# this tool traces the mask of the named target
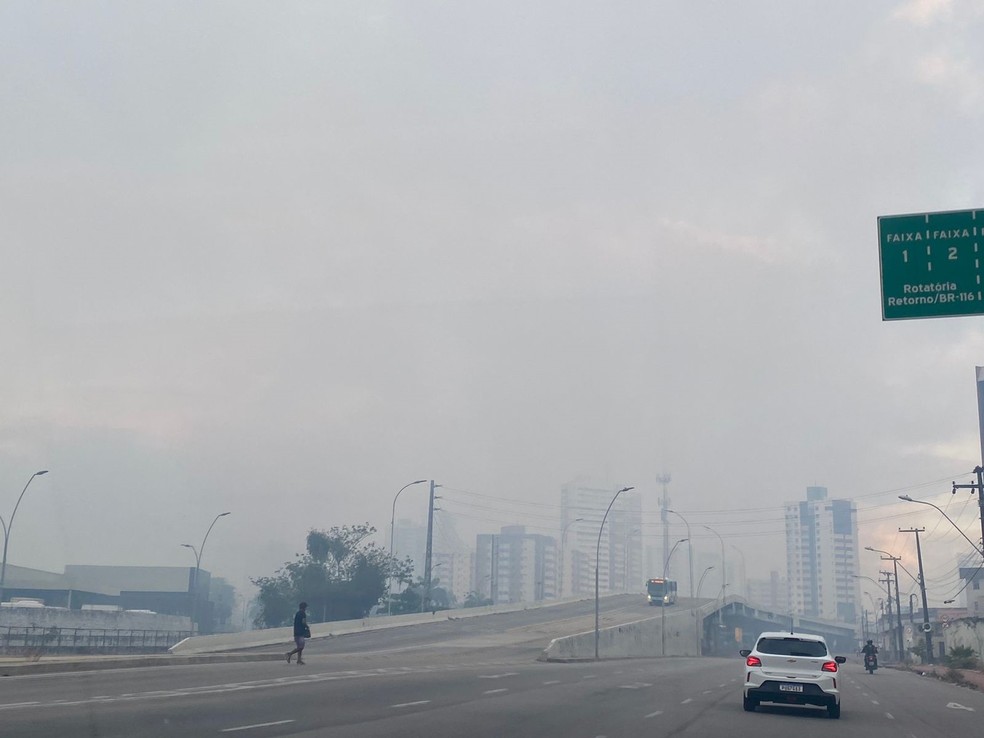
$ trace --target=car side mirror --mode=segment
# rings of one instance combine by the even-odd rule
[[[847,660],[846,657],[840,656],[836,656],[834,659],[836,663],[840,664],[844,664]]]
[[[739,654],[743,657],[747,657],[751,654],[751,650],[749,649],[743,649],[739,651]]]

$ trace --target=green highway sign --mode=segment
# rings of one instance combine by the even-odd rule
[[[984,314],[984,268],[984,210],[958,211],[886,216],[878,217],[878,228],[883,320],[892,320],[977,315]]]

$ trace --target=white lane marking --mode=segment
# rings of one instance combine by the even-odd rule
[[[593,679],[597,677],[597,675],[590,674],[592,675],[586,675],[582,676],[582,680],[584,680]]]
[[[704,695],[711,694],[712,692],[712,690],[706,690],[702,692]]]
[[[35,705],[41,704],[40,702],[35,701],[31,702],[10,703],[0,704],[0,709],[7,708],[19,707]]]
[[[490,690],[483,692],[483,695],[489,695],[507,692],[509,690],[505,688],[499,688],[501,689]]]
[[[692,698],[687,698],[680,703],[683,704],[687,704],[693,701]]]
[[[885,715],[887,719],[893,720],[895,719],[893,715],[890,713],[886,712]]]
[[[655,711],[655,712],[645,715],[645,719],[649,719],[660,715],[664,713],[661,711]]]
[[[430,700],[420,700],[411,702],[394,704],[390,706],[391,709],[402,708],[421,705],[430,703]]]
[[[625,689],[629,689],[636,690],[636,689],[652,687],[653,685],[650,683],[637,682],[632,684],[626,685],[622,685],[618,688]]]
[[[543,685],[550,685],[561,684],[560,680],[550,680],[552,681],[547,681],[543,682]]]
[[[234,732],[266,727],[281,725],[296,722],[292,719],[284,720],[236,727],[224,729],[220,731],[224,733],[229,732]]]
[[[333,673],[309,673],[293,676],[242,682],[182,688],[168,691],[160,690],[128,694],[110,698],[87,698],[76,700],[61,699],[31,703],[0,704],[0,710],[15,709],[30,707],[57,706],[77,706],[96,703],[110,703],[140,701],[144,700],[206,695],[276,688],[294,685],[360,678],[378,677],[383,675],[373,672],[346,671]]]
[[[872,704],[877,706],[877,705],[881,704],[876,700],[871,700]]]
[[[478,678],[483,679],[498,679],[506,677],[515,676],[519,674],[515,672],[510,672],[508,673],[497,674],[489,675],[479,675]]]
[[[976,710],[973,708],[964,706],[958,703],[953,702],[946,704],[947,708],[968,711],[973,712]]]
[[[727,685],[725,684],[721,684],[720,683],[719,688],[723,688]]]

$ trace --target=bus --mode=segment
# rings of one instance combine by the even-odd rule
[[[660,578],[650,578],[647,583],[648,601],[650,605],[672,605],[676,603],[677,595],[677,582],[673,580]]]

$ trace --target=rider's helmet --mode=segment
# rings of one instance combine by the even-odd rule
[[[872,645],[873,643],[874,642],[870,639],[866,641],[868,645]]]

